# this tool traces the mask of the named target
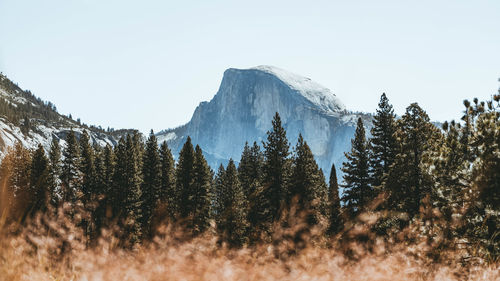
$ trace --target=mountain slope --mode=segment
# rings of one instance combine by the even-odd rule
[[[251,69],[229,69],[225,71],[219,90],[210,102],[202,102],[196,109],[190,121],[186,124],[180,127],[163,131],[157,134],[160,141],[166,140],[176,155],[189,135],[194,143],[198,144],[204,149],[210,164],[213,168],[231,158],[239,160],[245,142],[262,141],[266,139],[266,133],[271,127],[271,121],[276,111],[280,114],[290,142],[294,145],[300,132],[310,146],[320,167],[328,173],[333,162],[339,168],[344,159],[344,153],[350,149],[350,141],[354,133],[356,120],[359,115],[368,122],[370,115],[349,113],[340,101],[331,91],[307,78],[270,66],[259,66]]]
[[[7,147],[11,146],[17,141],[21,142],[26,148],[34,148],[40,143],[48,150],[53,137],[61,140],[61,145],[65,146],[64,139],[71,129],[75,131],[77,138],[85,130],[88,132],[93,143],[99,145],[103,146],[107,144],[114,145],[121,135],[131,132],[133,130],[104,131],[100,127],[88,126],[58,113],[55,106],[50,102],[45,102],[35,96],[29,91],[24,90],[10,80],[4,75],[0,73],[0,157],[2,157]]]

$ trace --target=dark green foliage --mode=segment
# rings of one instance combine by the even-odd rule
[[[329,185],[329,190],[328,197],[330,210],[329,217],[330,218],[329,225],[329,233],[334,234],[341,230],[343,226],[343,222],[342,218],[340,202],[338,181],[336,173],[336,169],[333,163],[330,174]]]
[[[145,235],[149,235],[152,231],[148,228],[151,223],[152,216],[157,206],[158,200],[160,199],[161,185],[161,172],[162,172],[157,140],[152,130],[146,144],[146,148],[143,157],[142,172],[143,176],[142,191],[142,222]]]
[[[462,128],[453,121],[451,123],[445,122],[443,126],[444,135],[439,140],[438,146],[433,150],[433,154],[430,160],[434,168],[432,175],[434,183],[432,190],[431,196],[434,202],[433,205],[437,207],[447,220],[451,221],[453,215],[458,215],[464,204],[464,193],[470,181],[466,172],[469,168],[469,163],[466,159],[466,155],[462,146],[461,138]]]
[[[127,180],[126,176],[127,170],[127,146],[125,138],[121,138],[119,141],[117,146],[115,147],[114,154],[116,158],[116,164],[114,168],[113,178],[112,183],[112,189],[109,196],[109,199],[112,211],[112,215],[117,218],[121,216],[126,194],[125,189],[127,185]]]
[[[0,165],[0,178],[2,190],[2,200],[6,200],[6,206],[0,206],[8,218],[17,221],[23,221],[31,208],[30,204],[32,201],[32,193],[30,188],[31,174],[31,154],[20,142],[16,142],[12,148],[9,148]]]
[[[343,183],[344,193],[342,199],[350,216],[353,217],[366,208],[373,198],[373,191],[370,185],[368,157],[369,155],[363,122],[361,118],[359,118],[357,124],[355,135],[352,141],[352,147],[350,152],[345,154],[348,161],[343,163],[342,171],[344,172],[344,185]]]
[[[267,141],[263,143],[264,151],[263,179],[262,186],[262,193],[257,197],[256,207],[259,212],[259,223],[269,224],[278,220],[281,216],[280,212],[288,202],[287,201],[288,188],[291,162],[289,158],[289,145],[284,128],[282,127],[280,115],[276,113],[272,122],[272,130],[267,132]]]
[[[116,158],[113,150],[110,145],[106,145],[103,150],[100,154],[100,161],[102,164],[101,168],[96,167],[98,175],[103,181],[99,184],[98,191],[98,200],[99,204],[96,216],[100,220],[98,226],[97,224],[98,229],[102,226],[107,224],[111,218],[113,214],[113,199],[117,198],[114,192],[114,179],[116,163]]]
[[[192,172],[192,177],[188,191],[188,200],[191,201],[191,209],[188,210],[188,215],[192,222],[188,223],[189,227],[193,229],[193,234],[198,234],[204,232],[210,226],[211,210],[212,173],[203,155],[201,148],[197,145],[195,149],[195,157]]]
[[[250,226],[250,233],[257,233],[256,227],[259,222],[260,204],[264,202],[264,200],[257,200],[262,190],[263,170],[264,157],[258,144],[254,142],[251,148],[246,142],[238,168],[238,176],[240,183],[248,202],[247,210],[248,214],[248,219]]]
[[[78,143],[75,135],[73,130],[71,130],[66,137],[66,146],[63,152],[64,159],[63,160],[61,179],[62,197],[65,202],[74,202],[81,196],[82,176],[80,170],[80,151]]]
[[[178,163],[176,169],[176,192],[175,197],[176,202],[179,202],[178,216],[183,219],[187,218],[190,214],[191,210],[194,210],[192,198],[190,198],[191,194],[191,190],[190,190],[192,179],[194,176],[194,171],[193,171],[195,159],[194,149],[189,136],[180,152],[179,157]]]
[[[470,138],[470,151],[475,155],[474,164],[471,177],[471,185],[468,191],[468,200],[470,208],[465,215],[465,233],[466,237],[479,246],[481,253],[490,260],[497,260],[500,256],[500,161],[500,95],[495,95],[492,100],[486,104],[483,102],[479,103],[475,98],[474,105],[469,107],[465,113],[469,115],[468,119],[471,120]]]
[[[169,217],[169,219],[173,219],[179,208],[177,204],[175,174],[174,160],[171,152],[165,140],[160,147],[160,152],[161,176],[160,187],[159,200],[161,204],[167,204],[167,214]]]
[[[223,219],[222,215],[224,211],[224,203],[226,200],[225,185],[225,168],[221,163],[214,178],[213,189],[213,200],[212,204],[213,208],[213,214],[217,224],[219,232],[220,230],[220,225],[222,225],[222,219]]]
[[[419,212],[421,204],[423,198],[431,193],[431,181],[429,173],[424,163],[425,158],[429,152],[431,144],[435,142],[438,135],[437,129],[430,123],[429,118],[425,111],[419,107],[415,102],[406,109],[406,112],[398,122],[398,130],[396,134],[398,139],[399,145],[395,161],[391,168],[385,184],[385,190],[389,195],[388,202],[390,210],[401,211],[409,214],[410,218]]]
[[[138,139],[129,135],[128,134],[126,141],[126,148],[125,155],[126,157],[125,174],[121,176],[125,179],[125,185],[122,186],[123,191],[126,195],[124,205],[124,216],[126,241],[132,245],[140,241],[142,234],[142,228],[141,224],[142,214],[142,192],[141,187],[142,181],[140,167],[140,156]]]
[[[30,211],[32,216],[38,212],[45,212],[49,203],[50,197],[49,172],[49,161],[45,154],[44,148],[39,144],[37,150],[33,153],[31,165],[30,182],[30,187],[32,195],[32,199]]]
[[[91,204],[97,199],[92,195],[96,195],[96,174],[94,149],[92,147],[90,143],[90,138],[87,132],[85,130],[80,137],[80,146],[81,156],[80,165],[80,169],[82,176],[81,184],[81,188],[83,195],[83,200],[85,204]],[[90,205],[86,207],[91,208]]]
[[[298,141],[295,150],[295,156],[293,160],[293,171],[290,182],[288,196],[290,201],[293,199],[294,204],[297,204],[296,207],[299,212],[305,212],[307,216],[307,222],[311,225],[317,224],[326,217],[328,210],[327,201],[328,203],[327,190],[323,174],[320,170],[308,145],[303,139],[302,135],[299,135]]]
[[[392,106],[389,102],[384,92],[380,99],[376,113],[373,118],[373,127],[370,132],[372,136],[369,143],[370,155],[370,170],[371,184],[375,189],[379,189],[384,181],[394,160],[397,147],[397,143],[395,134],[396,130],[395,115]]]
[[[217,223],[217,227],[218,231],[229,244],[233,246],[240,246],[246,243],[248,239],[247,238],[246,233],[248,225],[247,218],[247,204],[243,190],[239,182],[237,171],[233,160],[231,159],[228,164],[226,171],[222,168],[219,168],[218,175],[218,185],[220,200],[218,204]]]
[[[60,191],[61,183],[62,171],[61,152],[58,140],[53,136],[49,153],[49,176],[48,181],[50,192],[50,198],[51,196],[50,202],[55,206],[59,205],[61,201],[60,195],[61,189]]]
[[[238,168],[238,174],[241,185],[245,193],[246,197],[250,197],[255,191],[255,187],[261,182],[262,178],[262,168],[264,160],[263,155],[258,145],[255,141],[252,147],[249,146],[247,141],[244,147],[240,162]]]
[[[109,202],[113,216],[119,223],[123,225],[123,237],[125,244],[132,245],[140,241],[142,234],[141,222],[142,216],[142,189],[141,191],[142,180],[141,169],[138,149],[139,147],[132,136],[128,135],[120,140],[115,150],[116,162],[113,178],[113,183]]]

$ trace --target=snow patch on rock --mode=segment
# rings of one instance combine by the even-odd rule
[[[313,81],[309,78],[298,75],[273,66],[262,65],[250,69],[258,70],[275,76],[286,84],[291,88],[297,91],[315,105],[324,110],[331,111],[338,111],[345,110],[345,105],[327,88]]]

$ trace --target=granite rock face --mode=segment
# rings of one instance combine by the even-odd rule
[[[193,144],[200,144],[213,170],[221,163],[226,164],[230,158],[239,161],[245,142],[257,141],[260,145],[266,138],[266,132],[271,129],[271,122],[275,112],[279,113],[289,141],[293,148],[300,132],[308,143],[320,167],[327,175],[333,162],[339,169],[344,159],[344,152],[350,150],[351,142],[355,129],[356,119],[360,116],[369,122],[369,116],[364,114],[355,114],[347,111],[342,103],[331,91],[307,78],[271,66],[261,66],[249,69],[229,69],[225,71],[219,90],[211,102],[202,102],[195,110],[190,122],[180,127],[163,131],[157,134],[159,141],[166,140],[176,157],[188,135],[192,138]]]

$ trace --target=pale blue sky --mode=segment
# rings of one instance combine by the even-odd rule
[[[147,131],[152,127],[155,131],[187,123],[199,101],[210,100],[217,91],[224,70],[231,67],[244,68],[265,64],[277,66],[308,77],[329,88],[352,110],[374,112],[381,93],[386,92],[399,115],[413,101],[419,102],[435,121],[460,117],[463,98],[488,98],[497,91],[500,74],[500,0],[367,1],[215,1],[209,1],[37,0],[0,0],[0,71],[41,98],[55,103],[62,114],[70,113],[87,123],[118,128],[131,127]]]

